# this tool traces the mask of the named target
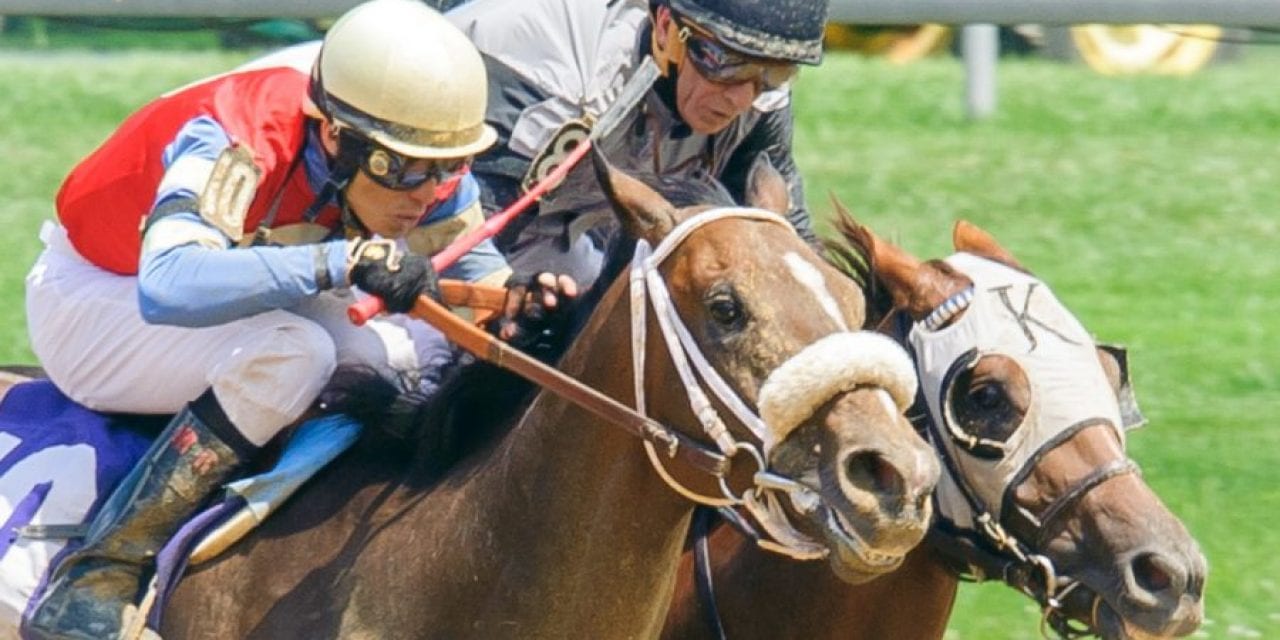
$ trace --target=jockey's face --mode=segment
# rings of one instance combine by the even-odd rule
[[[682,119],[695,131],[701,134],[714,134],[724,129],[737,118],[748,111],[759,94],[756,83],[749,81],[732,84],[722,84],[705,79],[691,64],[683,64],[677,76],[676,87],[676,105]]]
[[[682,18],[676,18],[664,7],[659,7],[656,17],[655,27],[660,37],[684,29],[684,50],[677,66],[676,89],[676,106],[682,119],[695,131],[702,134],[713,134],[722,130],[749,109],[763,90],[781,88],[795,76],[795,64],[750,58],[730,50],[717,42],[713,36]]]
[[[407,190],[395,190],[379,185],[363,171],[358,171],[345,190],[346,201],[354,214],[369,231],[385,238],[402,238],[419,223],[427,213],[430,206],[436,202],[437,180],[429,180],[415,188]]]
[[[344,192],[346,202],[354,214],[369,231],[385,238],[399,238],[404,236],[423,219],[433,204],[451,198],[467,170],[469,159],[437,160],[407,158],[376,146],[360,165]],[[335,136],[324,135],[325,146],[332,156],[338,149]],[[327,133],[333,130],[326,123]]]

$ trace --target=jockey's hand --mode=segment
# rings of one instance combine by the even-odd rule
[[[577,284],[570,276],[543,272],[533,277],[513,275],[507,282],[508,291],[502,315],[497,321],[497,337],[522,349],[539,344],[549,344],[559,337],[569,317],[572,303],[578,294]]]
[[[377,296],[382,299],[387,310],[393,313],[405,313],[412,309],[419,295],[426,294],[439,301],[440,295],[436,273],[429,260],[419,254],[399,252],[390,240],[360,240],[351,246],[348,256],[348,273],[349,281],[367,293]]]

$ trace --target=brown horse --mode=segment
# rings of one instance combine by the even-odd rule
[[[1206,563],[1192,537],[1143,481],[1124,452],[1124,429],[1137,413],[1122,373],[1127,364],[1112,351],[1097,347],[1071,314],[984,231],[961,221],[952,236],[958,254],[945,261],[920,262],[857,225],[843,211],[840,226],[848,256],[871,266],[873,281],[884,286],[893,307],[910,318],[909,333],[900,336],[912,345],[927,406],[928,436],[945,464],[937,496],[938,525],[898,571],[857,587],[841,581],[819,564],[784,562],[761,550],[725,526],[711,537],[712,601],[697,598],[691,557],[686,559],[664,636],[672,638],[743,638],[942,639],[957,589],[957,570],[977,578],[1002,579],[1036,599],[1044,610],[1044,622],[1062,637],[1092,632],[1108,639],[1181,637],[1192,633],[1202,620]]]
[[[220,558],[189,575],[176,592],[162,629],[165,638],[565,638],[639,638],[656,636],[662,625],[692,508],[652,467],[639,440],[554,395],[539,393],[513,426],[435,478],[414,473],[419,459],[382,461],[360,445],[319,475],[266,524]],[[833,561],[855,577],[890,570],[923,536],[929,516],[928,498],[939,470],[936,460],[902,415],[904,378],[914,384],[910,363],[882,351],[877,364],[842,370],[842,361],[860,356],[841,346],[842,337],[857,336],[850,344],[879,344],[860,333],[865,311],[857,285],[825,263],[773,214],[756,209],[678,210],[652,190],[596,161],[624,228],[637,239],[655,245],[651,262],[637,262],[630,282],[666,283],[650,295],[669,298],[688,340],[711,364],[699,377],[719,377],[744,406],[757,405],[770,419],[754,437],[743,419],[710,420],[711,437],[697,427],[708,411],[690,409],[689,397],[703,392],[682,386],[676,353],[659,312],[646,312],[633,324],[627,277],[610,286],[559,365],[562,371],[627,404],[643,393],[642,411],[711,448],[727,439],[730,454],[760,445],[771,474],[758,474],[747,452],[732,456],[734,470],[796,490],[781,509],[799,520],[802,533],[822,536]],[[656,455],[690,494],[717,495],[720,483],[739,496],[743,486],[681,470],[664,450]],[[785,188],[775,171],[753,171],[753,205],[780,211],[786,201]],[[634,349],[633,326],[654,338]],[[820,351],[844,348],[833,367]],[[735,402],[718,398],[707,406],[725,411]],[[806,380],[807,363],[817,363],[816,377]],[[632,367],[633,350],[645,357]]]

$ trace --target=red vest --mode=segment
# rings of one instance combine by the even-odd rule
[[[218,75],[160,97],[131,115],[105,142],[72,170],[56,195],[57,215],[75,249],[92,263],[119,274],[136,275],[140,254],[142,225],[151,210],[165,169],[162,154],[188,120],[207,115],[222,125],[232,140],[248,146],[261,173],[259,186],[246,219],[245,232],[255,230],[282,189],[280,205],[272,227],[299,222],[316,195],[308,183],[302,161],[290,172],[295,156],[300,153],[305,139],[303,105],[309,76],[293,68],[279,67]],[[340,218],[337,206],[329,204],[314,222],[336,228]]]

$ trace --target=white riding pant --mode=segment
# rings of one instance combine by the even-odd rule
[[[211,387],[231,422],[254,444],[262,445],[300,416],[312,404],[338,365],[368,365],[406,389],[418,386],[425,368],[440,367],[452,353],[444,337],[429,325],[401,316],[378,318],[359,328],[348,321],[345,308],[356,299],[349,289],[330,290],[296,307],[263,313],[213,327],[191,328],[147,323],[140,314],[136,276],[122,276],[92,265],[74,250],[61,227],[47,222],[40,232],[46,247],[26,278],[26,311],[31,346],[50,378],[69,397],[93,410],[148,414],[173,413]]]

